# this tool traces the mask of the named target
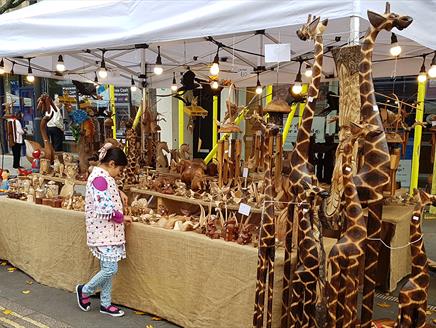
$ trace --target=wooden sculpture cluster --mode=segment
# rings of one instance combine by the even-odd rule
[[[361,107],[354,108],[352,115],[360,117],[358,123],[352,118],[341,122],[342,139],[337,153],[342,189],[337,202],[337,213],[342,221],[340,238],[332,248],[327,260],[327,269],[323,263],[322,231],[324,226],[332,226],[331,222],[320,221],[319,208],[325,209],[328,195],[319,186],[312,166],[309,162],[309,149],[311,130],[322,70],[323,50],[323,34],[328,22],[310,16],[307,22],[296,32],[300,40],[314,40],[314,53],[313,74],[308,93],[306,105],[297,135],[297,142],[290,156],[290,174],[279,183],[273,173],[274,128],[264,126],[265,168],[265,208],[260,230],[256,292],[253,322],[253,327],[264,327],[265,297],[267,293],[266,327],[272,327],[272,306],[274,275],[275,230],[274,217],[274,202],[273,185],[283,187],[282,194],[289,198],[285,237],[285,256],[283,285],[281,327],[370,327],[374,323],[372,319],[377,265],[379,259],[383,190],[389,184],[391,173],[391,161],[385,132],[375,97],[372,76],[372,56],[376,38],[380,31],[407,28],[413,19],[390,12],[390,6],[387,2],[385,14],[379,14],[368,11],[370,26],[363,40],[359,69],[359,88]],[[425,327],[429,279],[420,223],[424,205],[436,202],[436,198],[419,190],[416,197],[416,207],[410,223],[410,241],[412,252],[412,275],[400,292],[399,314],[396,323],[390,323],[398,327]],[[359,139],[363,141],[363,164],[356,168],[355,147]],[[361,315],[358,319],[359,276],[363,268],[364,272]],[[297,253],[297,262],[291,265],[291,252],[295,246]],[[361,206],[368,206],[368,219],[366,224]],[[324,303],[326,315],[317,310],[320,303]]]

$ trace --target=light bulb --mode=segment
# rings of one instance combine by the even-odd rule
[[[423,83],[427,80],[427,74],[424,72],[425,73],[421,72],[420,72],[417,78],[418,82]]]
[[[313,73],[312,69],[310,65],[306,65],[306,72],[305,70],[304,75],[308,78],[312,77]]]
[[[98,73],[99,77],[103,79],[107,78],[108,74],[106,68],[103,67],[99,69]]]
[[[431,78],[436,78],[436,64],[433,64],[428,71],[428,76]]]
[[[58,60],[56,67],[56,70],[59,72],[63,72],[65,71],[65,67],[62,55],[59,55]]]
[[[155,66],[154,69],[154,73],[157,75],[161,75],[163,72],[163,68],[160,66]]]
[[[211,67],[210,66],[210,71],[211,75],[215,76],[218,75],[220,70],[219,65],[218,63],[213,63]]]
[[[263,90],[261,85],[258,85],[256,88],[255,93],[256,91],[256,94],[260,95],[260,93],[261,95]]]
[[[395,57],[396,57],[400,55],[402,50],[401,46],[397,43],[396,43],[392,45],[390,49],[390,54]]]
[[[211,86],[212,89],[218,89],[219,85],[220,84],[216,81],[212,81]]]
[[[302,90],[302,86],[301,83],[297,82],[292,86],[292,93],[296,95],[297,95],[301,94]]]
[[[136,85],[133,85],[130,87],[131,91],[132,92],[136,92],[137,90],[137,89]]]
[[[179,89],[178,88],[177,84],[172,84],[171,86],[171,90],[174,92],[175,92]]]
[[[27,75],[26,79],[27,79],[28,82],[33,83],[35,79],[36,78],[32,75]]]

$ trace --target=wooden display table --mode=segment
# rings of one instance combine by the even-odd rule
[[[134,194],[139,194],[151,196],[156,197],[159,205],[160,204],[164,205],[170,209],[175,209],[180,208],[180,203],[195,205],[201,205],[206,208],[212,203],[212,207],[217,207],[216,203],[203,200],[169,194],[165,194],[150,190],[138,189],[140,188],[132,187],[128,190]],[[231,204],[227,204],[227,210],[238,211],[240,205]],[[251,207],[251,212],[253,213],[262,214],[262,208]],[[220,207],[225,208],[221,203]]]
[[[157,228],[138,223],[134,223],[126,228],[127,248],[127,259],[120,262],[119,271],[114,282],[113,299],[115,303],[157,315],[184,327],[206,328],[251,327],[254,303],[258,250],[250,246],[244,246],[221,240],[212,240],[202,235],[190,232],[181,232]],[[91,254],[86,244],[84,213],[52,208],[0,197],[0,258],[5,259],[34,278],[37,282],[53,287],[73,291],[76,284],[85,282],[97,271],[98,262]],[[283,250],[276,251],[273,327],[279,327],[280,323],[282,277],[283,273]]]

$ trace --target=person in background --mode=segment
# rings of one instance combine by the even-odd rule
[[[55,101],[57,111],[52,109],[53,115],[52,119],[47,123],[47,132],[55,151],[63,151],[64,131],[64,125],[62,113],[58,101]]]
[[[13,168],[17,169],[20,168],[24,168],[20,164],[21,153],[21,149],[23,142],[23,136],[25,133],[20,121],[22,118],[21,112],[19,112],[8,119],[9,126],[11,130],[9,135],[12,140],[10,140],[10,144],[12,144],[13,162]]]

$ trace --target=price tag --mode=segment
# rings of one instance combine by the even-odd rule
[[[377,105],[373,105],[373,111],[379,111],[379,109]]]
[[[246,178],[247,178],[249,173],[249,169],[246,167],[244,167],[243,170],[243,177]]]
[[[309,98],[308,96],[308,102],[311,102],[309,103],[313,102],[314,98],[310,96]]]
[[[244,203],[240,203],[239,209],[238,212],[239,213],[246,216],[249,216],[251,209],[252,208],[248,205]]]
[[[434,122],[433,120],[431,124],[433,125],[431,126],[436,126],[436,119]]]
[[[413,220],[418,221],[419,221],[420,218],[417,216],[413,216]]]

